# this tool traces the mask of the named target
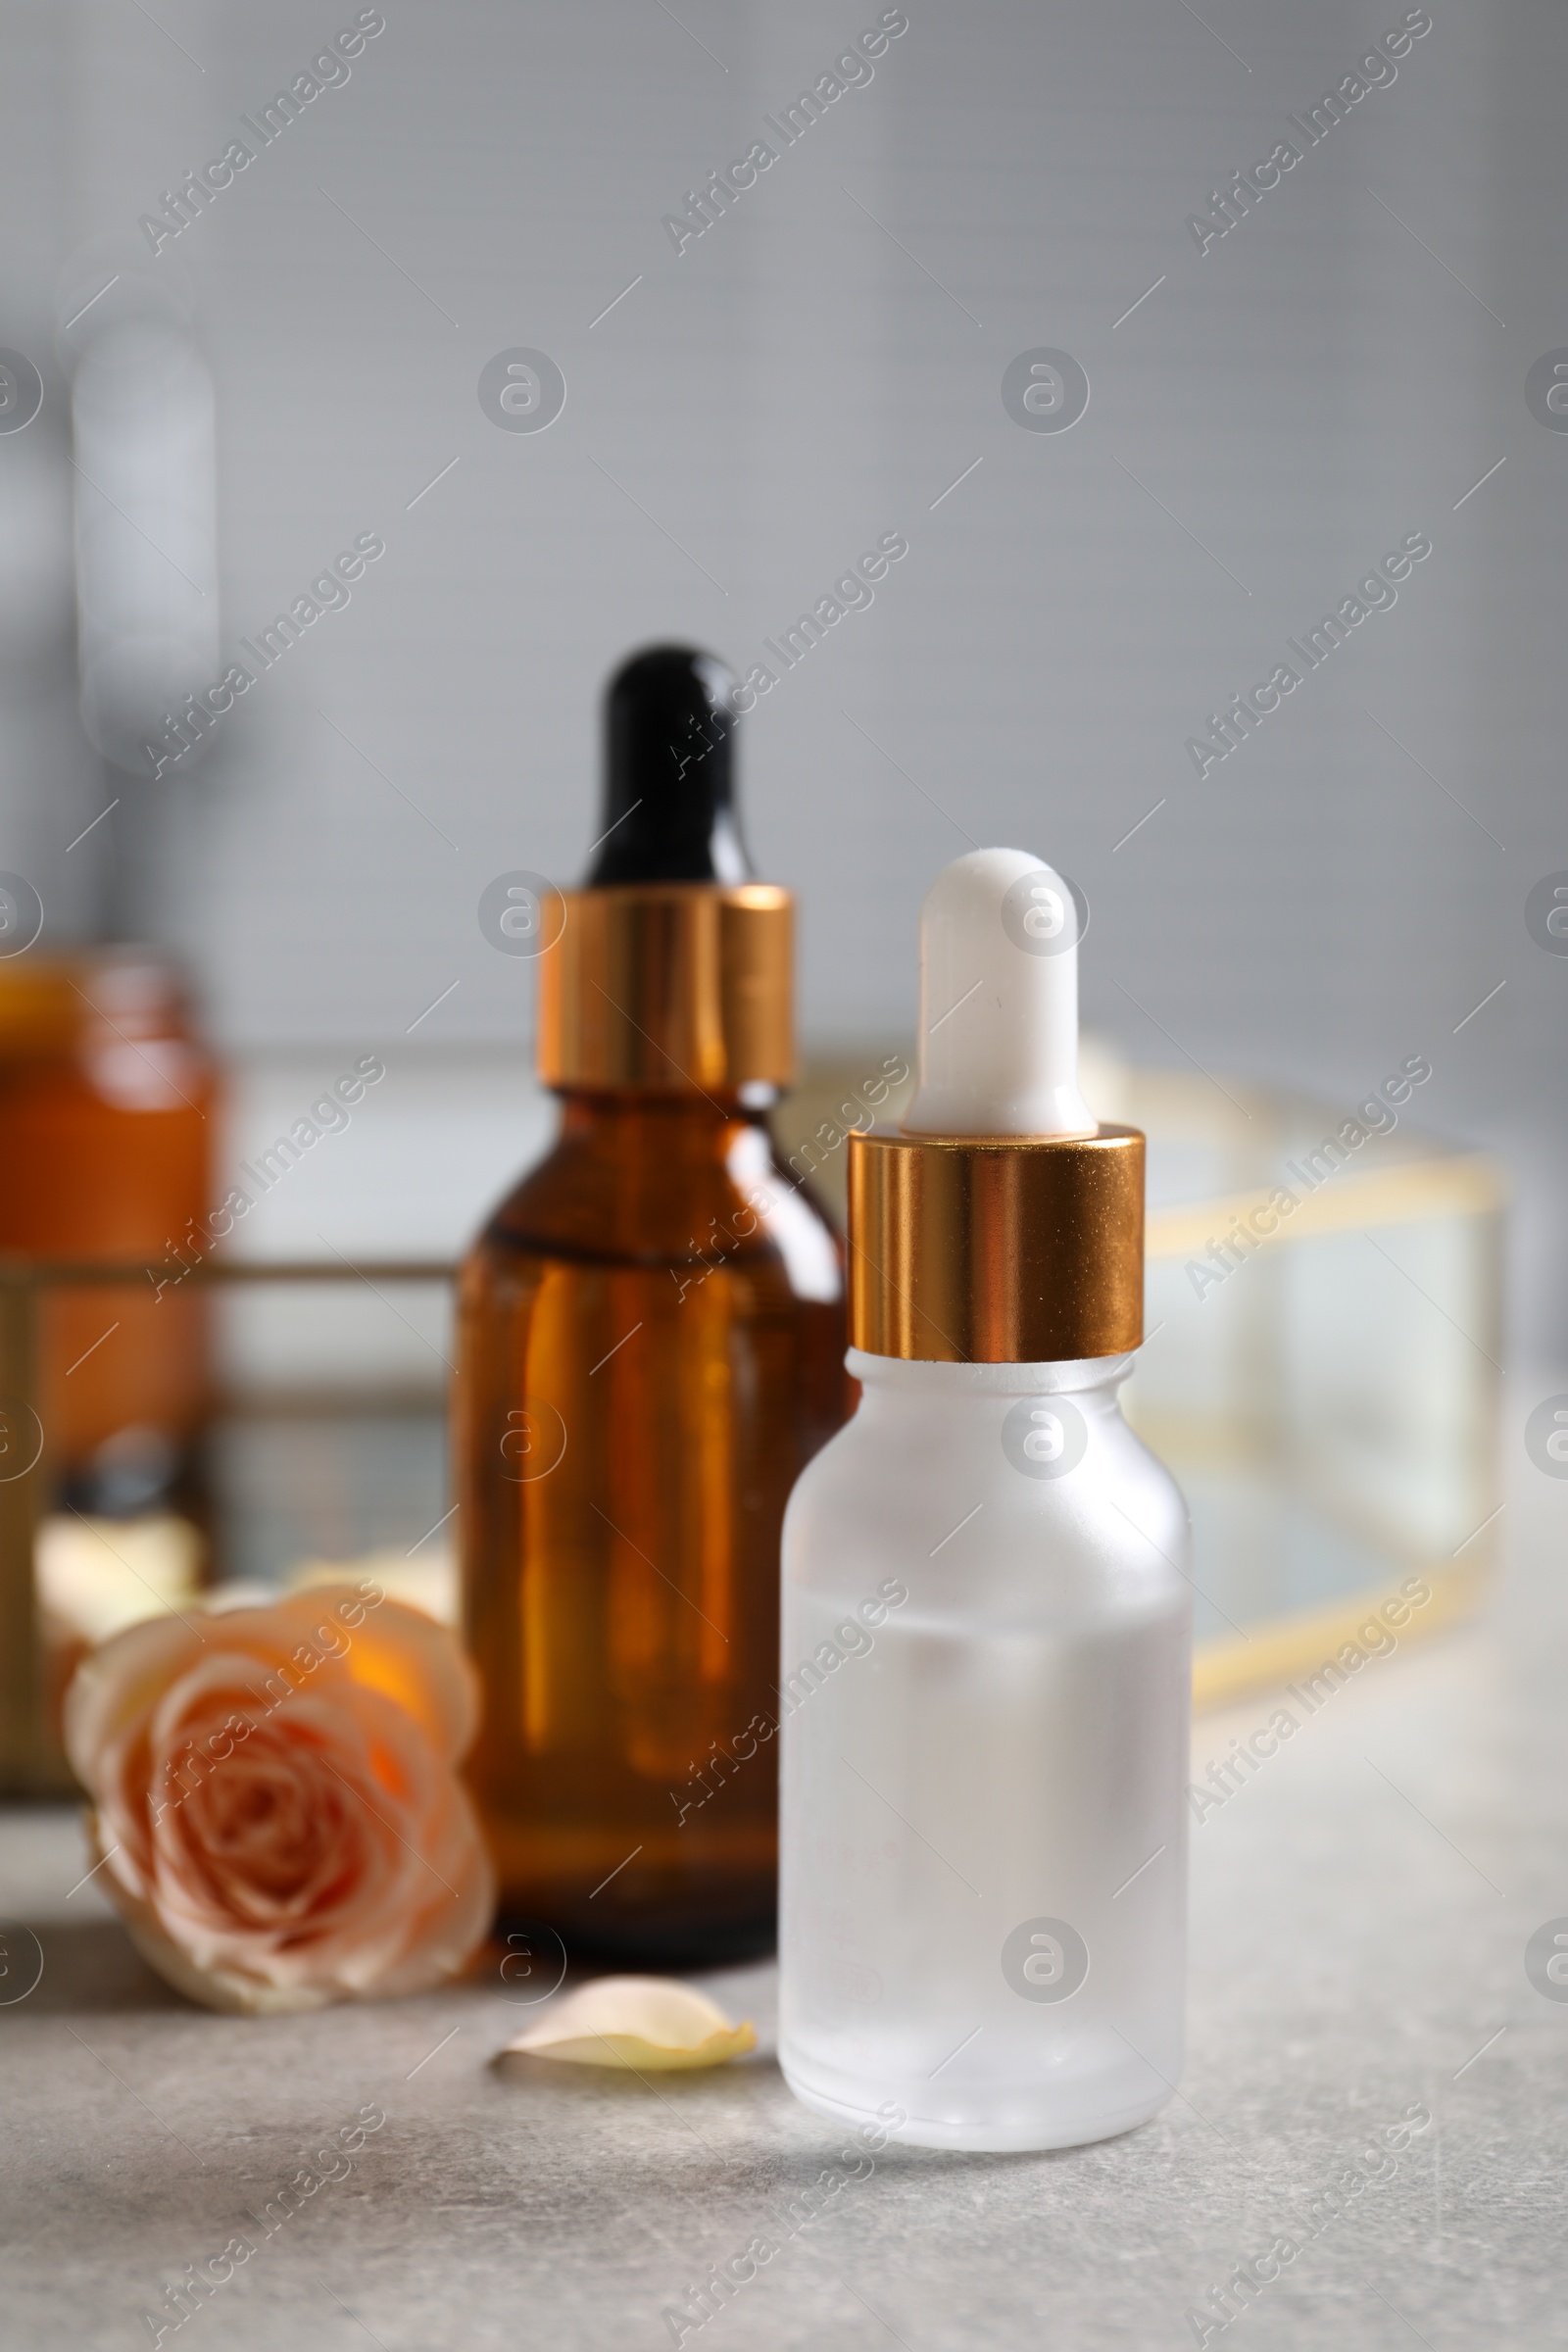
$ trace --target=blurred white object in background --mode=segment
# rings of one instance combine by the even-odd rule
[[[198,1530],[171,1512],[134,1520],[89,1520],[77,1514],[57,1513],[45,1519],[39,1528],[36,1550],[38,1593],[51,1639],[91,1646],[146,1616],[195,1606],[200,1586],[203,1544]]]
[[[203,692],[217,675],[220,635],[215,402],[211,375],[192,335],[175,281],[154,287],[141,272],[121,271],[62,339],[74,361],[73,410],[79,674],[83,724],[96,748],[116,765],[139,776],[159,773],[159,756],[178,754],[180,701]],[[189,765],[201,759],[205,730],[192,723]]]

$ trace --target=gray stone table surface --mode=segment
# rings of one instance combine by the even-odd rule
[[[185,2005],[142,1967],[84,1869],[79,1830],[68,1810],[18,1808],[0,1821],[0,1917],[31,1924],[45,1957],[36,1990],[0,2008],[0,2342],[40,2352],[152,2344],[167,2286],[242,2234],[256,2250],[165,2345],[251,2348],[611,2348],[669,2345],[688,2290],[760,2235],[779,2251],[684,2341],[706,2352],[902,2345],[909,2352],[1193,2344],[1209,2291],[1285,2237],[1300,2249],[1226,2328],[1209,2305],[1206,2341],[1372,2352],[1568,2342],[1562,2281],[1568,2113],[1568,2003],[1536,1990],[1523,1964],[1531,1934],[1568,1911],[1568,1491],[1521,1461],[1505,1514],[1511,1569],[1480,1620],[1370,1663],[1193,1833],[1190,2054],[1178,2096],[1144,2130],[1083,2151],[986,2158],[891,2147],[792,2235],[787,2202],[835,2160],[842,2136],[792,2101],[772,2058],[773,1972],[760,1966],[704,1980],[761,2034],[753,2058],[710,2074],[658,2082],[490,2060],[526,2019],[494,1973],[438,1996],[270,2021],[213,2017]],[[386,2115],[346,2172],[263,2234],[251,2219],[367,2104]],[[1195,1727],[1195,1778],[1270,1714],[1265,1694]],[[1415,2104],[1432,2123],[1352,2188],[1347,2168]],[[1340,2218],[1311,2202],[1339,2182]]]

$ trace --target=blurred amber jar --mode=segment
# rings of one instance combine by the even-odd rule
[[[216,1072],[191,1031],[179,977],[157,954],[128,946],[0,961],[0,1251],[56,1259],[127,1261],[161,1268],[158,1284],[45,1290],[40,1310],[40,1406],[49,1471],[79,1508],[115,1514],[152,1505],[172,1489],[208,1399],[206,1301],[178,1277],[203,1254],[215,1145]]]
[[[484,1725],[468,1768],[501,1874],[503,1924],[543,1923],[578,1946],[656,1959],[721,1959],[768,1947],[775,1907],[779,1534],[785,1502],[802,1466],[845,1418],[844,1319],[839,1245],[814,1202],[777,1159],[763,1111],[705,1097],[566,1091],[558,1147],[497,1210],[463,1268],[457,1437],[468,1644],[485,1688]]]

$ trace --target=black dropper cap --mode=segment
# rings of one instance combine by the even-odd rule
[[[717,658],[685,646],[660,644],[631,657],[613,677],[606,695],[606,762],[602,840],[587,887],[655,882],[739,884],[754,878],[733,808],[734,676]]]

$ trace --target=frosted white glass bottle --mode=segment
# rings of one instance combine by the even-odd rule
[[[784,1528],[781,1919],[784,1981],[780,2060],[791,2088],[808,2106],[843,2121],[867,2121],[889,2100],[909,2118],[898,2135],[931,2146],[1038,2149],[1097,2140],[1146,2120],[1170,2096],[1182,2064],[1190,1628],[1186,1514],[1173,1481],[1123,1422],[1115,1394],[1127,1357],[1053,1365],[951,1366],[850,1352],[850,1369],[865,1384],[858,1413],[802,1475]],[[1083,1422],[1086,1452],[1070,1477],[1028,1477],[1003,1450],[1007,1418],[1022,1403],[1048,1467],[1066,1407]]]
[[[1123,1421],[1116,1396],[1141,1332],[1142,1137],[1089,1122],[1071,1069],[1053,1073],[1076,1125],[1073,1142],[1006,1129],[1006,1088],[962,1106],[939,1095],[932,1048],[911,1118],[936,1096],[943,1127],[852,1142],[851,1246],[859,1269],[849,1367],[863,1385],[857,1414],[802,1474],[784,1521],[781,1679],[781,2068],[806,2105],[846,2124],[904,2114],[894,2135],[932,2147],[1015,2151],[1080,2144],[1141,2124],[1171,2096],[1182,2066],[1191,1606],[1186,1510],[1173,1480]],[[1002,1027],[1059,1063],[1060,1003],[1034,1019],[1070,971],[1007,982],[1004,958],[982,1039],[955,1049],[953,1067],[973,1075]],[[1022,877],[1056,876],[1020,853],[983,852],[948,870],[926,904],[926,961],[959,876],[959,917],[982,923]],[[1077,1360],[1006,1361],[1009,1348],[1040,1331],[1078,1331],[1096,1344]],[[935,995],[957,999],[968,972],[961,947]],[[1014,1090],[1040,1117],[1040,1087]]]

